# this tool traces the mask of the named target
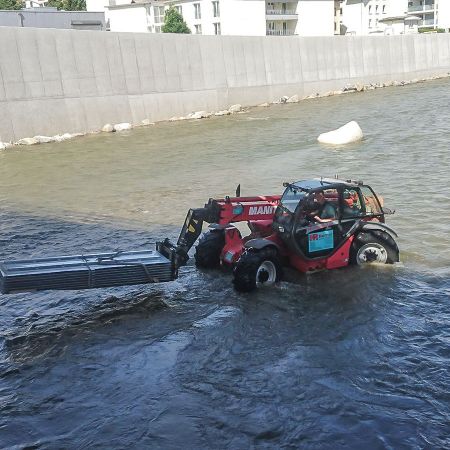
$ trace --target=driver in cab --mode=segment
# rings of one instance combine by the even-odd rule
[[[311,201],[310,208],[308,208],[308,216],[309,220],[320,223],[330,222],[336,219],[336,207],[329,201],[326,198],[323,191],[318,191],[314,193],[313,192]]]

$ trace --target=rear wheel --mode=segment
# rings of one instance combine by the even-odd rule
[[[374,263],[383,264],[392,264],[399,261],[399,252],[398,247],[394,239],[387,233],[379,231],[375,231],[373,232],[362,232],[357,235],[352,245],[351,254],[351,263],[359,265]]]
[[[261,250],[250,249],[243,253],[236,264],[233,273],[234,277],[233,281],[235,289],[240,292],[250,292],[261,287],[272,285],[281,280],[282,274],[282,267],[275,248],[265,248]]]
[[[196,266],[200,268],[217,268],[220,264],[220,256],[225,243],[225,236],[223,230],[213,230],[203,234],[195,250],[195,258]]]

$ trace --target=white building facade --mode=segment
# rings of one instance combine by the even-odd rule
[[[281,36],[297,35],[306,36],[327,36],[338,34],[336,22],[336,8],[340,9],[340,2],[335,0],[287,0],[283,2],[262,0],[164,0],[160,1],[146,0],[136,0],[132,3],[128,0],[87,0],[87,11],[106,9],[106,16],[109,21],[110,31],[149,32],[160,32],[164,19],[163,11],[173,6],[178,9],[193,34],[218,35],[262,36],[266,35]]]
[[[345,0],[342,5],[343,13],[342,23],[346,29],[346,34],[366,35],[373,34],[402,34],[404,31],[404,20],[407,16],[408,0]],[[388,18],[392,18],[394,23],[388,25],[383,21]],[[396,27],[386,32],[385,31],[390,27]],[[402,22],[399,27],[398,21]]]
[[[441,28],[448,31],[450,27],[450,0],[408,0],[408,14],[417,16],[421,19],[419,23],[419,28],[429,28],[434,29]]]
[[[443,28],[447,30],[450,28],[450,0],[344,0],[342,3],[343,17],[342,21],[347,34],[367,35],[372,34],[403,34],[416,33],[421,29],[428,28],[432,29]]]

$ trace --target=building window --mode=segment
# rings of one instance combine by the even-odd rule
[[[201,35],[202,33],[202,25],[200,24],[196,25],[195,26],[195,34]]]
[[[369,14],[371,14],[372,5],[369,5],[368,10]]]
[[[163,23],[164,21],[164,6],[154,6],[154,19],[155,23]]]
[[[221,28],[220,23],[214,23],[214,34],[216,35],[220,35],[221,33]]]
[[[155,26],[155,33],[161,33],[161,26]]]
[[[212,1],[213,9],[213,17],[217,18],[220,17],[219,1]]]
[[[180,4],[179,6],[175,6],[175,8],[180,15],[182,15],[182,7]]]
[[[372,26],[372,19],[369,19],[369,28],[373,27]]]
[[[195,3],[194,6],[194,13],[195,19],[201,19],[201,5],[199,3]]]
[[[385,11],[386,5],[383,5],[382,8],[382,12],[384,15]]]

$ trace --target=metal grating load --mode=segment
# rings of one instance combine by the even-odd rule
[[[55,289],[85,289],[170,281],[176,279],[176,271],[170,260],[157,251],[144,250],[146,251],[136,251],[68,256],[0,262],[0,291],[5,294],[16,291],[25,291]]]

